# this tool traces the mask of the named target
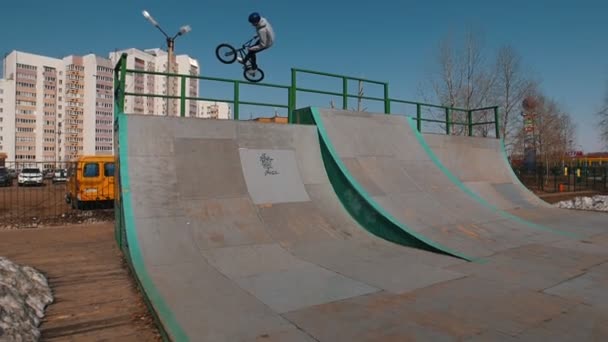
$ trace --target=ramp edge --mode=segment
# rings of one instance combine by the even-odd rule
[[[413,118],[409,117],[406,117],[410,127],[417,140],[434,164],[444,173],[451,182],[477,202],[483,206],[504,217],[525,225],[536,230],[554,233],[563,236],[574,238],[578,238],[580,237],[576,234],[555,229],[529,221],[498,208],[488,202],[464,184],[446,167],[440,161],[426,141],[422,134],[417,129]]]
[[[361,226],[369,232],[384,239],[398,244],[452,256],[469,261],[474,261],[475,259],[450,249],[419,234],[399,221],[391,215],[374,200],[350,173],[339,157],[326,131],[317,108],[310,107],[311,116],[318,131],[322,156],[328,177],[336,194],[347,211]]]
[[[146,269],[136,233],[135,228],[135,223],[130,192],[130,181],[128,172],[129,168],[129,162],[127,153],[128,149],[128,124],[126,114],[120,112],[117,117],[119,142],[118,165],[119,178],[118,182],[120,201],[119,209],[120,211],[120,221],[116,221],[119,230],[125,229],[126,237],[126,244],[119,241],[119,247],[123,252],[140,290],[143,295],[144,299],[160,330],[164,340],[188,341],[189,339],[182,327],[178,323],[173,313],[156,287]]]
[[[538,205],[542,206],[546,208],[554,208],[549,205],[543,200],[526,187],[515,173],[509,162],[505,144],[504,139],[500,139],[501,152],[503,160],[505,166],[508,170],[514,184],[520,186],[520,189],[528,194],[533,198],[537,200],[537,203],[532,203],[530,204]]]

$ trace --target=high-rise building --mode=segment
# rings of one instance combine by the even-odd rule
[[[18,162],[28,162],[53,161],[58,160],[57,128],[62,118],[62,82],[64,68],[63,61],[59,59],[36,55],[17,51],[13,51],[4,58],[4,79],[5,105],[3,109],[5,115],[2,120],[6,122],[6,129],[13,132],[12,146],[7,144],[5,152],[10,160]]]
[[[84,56],[69,56],[64,58],[65,68],[65,117],[63,123],[63,130],[59,132],[63,137],[66,160],[74,160],[80,155],[113,155],[113,68],[109,60],[91,54]]]
[[[158,72],[167,72],[167,52],[160,49],[128,49],[110,53],[109,59],[90,54],[83,56],[72,55],[62,58],[55,58],[13,50],[3,60],[3,77],[0,81],[0,152],[6,153],[8,162],[47,162],[44,168],[53,168],[56,161],[71,161],[82,155],[113,155],[114,87],[114,66],[123,52],[128,54],[127,69]],[[126,76],[126,92],[150,94],[167,94],[167,82],[171,95],[180,96],[181,77],[172,77],[168,83],[166,76],[134,73]],[[135,114],[180,115],[181,100],[177,99],[169,101],[158,97],[138,96],[126,96],[125,101],[125,112]],[[185,116],[192,117],[231,119],[230,107],[227,103],[186,100],[184,111]],[[176,55],[172,64],[174,74],[200,76],[199,62],[187,55]],[[199,98],[199,80],[195,78],[185,78],[186,96]]]
[[[199,117],[207,119],[232,119],[231,113],[231,109],[228,103],[223,102],[211,101],[200,101],[200,106]]]
[[[181,79],[177,77],[168,77],[161,75],[130,73],[126,75],[126,92],[141,94],[157,94],[167,95],[168,91],[173,96],[181,96]],[[123,53],[127,53],[127,69],[168,73],[167,63],[168,59],[167,52],[160,49],[151,49],[141,50],[132,48],[110,53],[109,57],[113,64],[117,63]],[[180,99],[169,100],[160,98],[141,96],[126,96],[125,101],[125,113],[180,116]],[[174,59],[171,73],[197,76],[201,74],[198,61],[186,55],[176,55]],[[186,93],[188,97],[198,97],[198,78],[186,78]],[[192,117],[198,117],[198,106],[195,100],[186,100],[185,116]]]
[[[2,138],[0,150],[8,155],[8,160],[19,162],[50,162],[43,167],[52,168],[55,161],[73,160],[82,154],[113,154],[113,69],[110,61],[91,54],[84,56],[70,56],[60,59],[17,51],[13,51],[4,58],[4,76],[0,84],[2,91],[0,134]]]
[[[15,125],[14,114],[15,92],[15,80],[0,79],[0,153],[5,153],[7,158],[14,158],[13,155],[9,156],[7,152],[15,150]]]

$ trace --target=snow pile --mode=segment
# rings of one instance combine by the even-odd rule
[[[0,256],[0,341],[32,341],[39,340],[40,334],[38,327],[44,315],[44,308],[54,300],[46,279],[43,275],[33,268],[28,266],[20,266],[12,262],[8,259]]]
[[[598,195],[591,197],[576,197],[572,200],[568,200],[555,203],[554,205],[560,208],[573,209],[589,210],[604,211],[608,212],[608,196]]]

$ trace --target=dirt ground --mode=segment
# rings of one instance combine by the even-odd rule
[[[39,328],[44,341],[161,341],[160,335],[147,309],[125,262],[114,240],[114,226],[112,222],[31,229],[7,230],[0,231],[0,254],[19,264],[33,266],[46,276],[53,292],[54,302],[46,308],[44,320]]]

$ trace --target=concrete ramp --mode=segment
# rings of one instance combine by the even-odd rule
[[[458,179],[448,173],[436,160],[409,118],[402,116],[310,108],[299,112],[298,117],[302,122],[313,121],[318,127],[327,157],[338,164],[337,168],[350,179],[353,189],[343,190],[340,184],[334,186],[339,196],[348,207],[348,199],[354,191],[367,200],[383,216],[394,222],[403,230],[455,255],[464,255],[470,260],[531,243],[550,243],[577,238],[575,234],[525,221],[491,205],[459,183]],[[325,167],[332,168],[327,161]]]
[[[464,276],[446,268],[465,262],[460,259],[402,246],[379,237],[365,229],[352,219],[336,195],[324,166],[316,126],[281,125],[120,114],[118,118],[118,170],[119,174],[117,208],[118,241],[127,253],[151,307],[170,339],[212,341],[315,341],[314,330],[337,333],[348,329],[343,326],[327,326],[315,316],[307,316],[316,306],[349,299],[366,301],[367,296],[377,294],[387,298]],[[378,338],[402,329],[401,323],[386,318],[369,316],[367,324],[393,327],[385,333],[377,331]],[[403,232],[385,232],[397,242],[408,240]],[[335,313],[341,318],[351,310],[355,316],[359,310],[354,307]],[[433,208],[421,208],[433,217]],[[332,312],[322,311],[324,317],[332,317]],[[300,329],[300,324],[307,324],[308,330]]]
[[[524,220],[556,229],[570,232],[587,239],[600,234],[608,233],[608,216],[604,213],[584,212],[555,208],[538,197],[528,190],[519,180],[508,163],[505,150],[501,140],[490,138],[451,136],[435,134],[425,134],[422,143],[428,145],[437,161],[445,167],[446,173],[453,175],[460,182],[485,201],[497,208]]]

